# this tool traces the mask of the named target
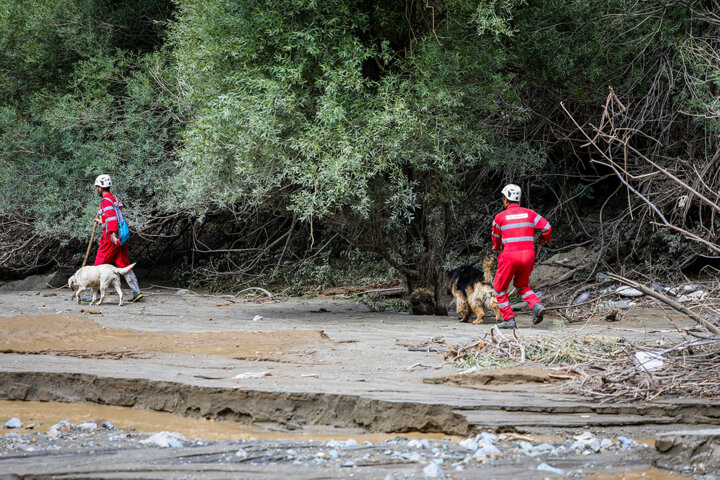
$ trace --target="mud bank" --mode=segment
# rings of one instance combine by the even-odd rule
[[[287,361],[289,357],[314,345],[330,341],[321,330],[282,330],[271,332],[205,332],[178,334],[136,331],[100,325],[88,317],[76,315],[21,315],[10,317],[3,317],[0,323],[0,353],[38,354],[71,356],[81,358],[147,358],[156,353],[172,353],[206,355],[218,355],[233,359]]]
[[[236,422],[244,425],[274,423],[288,429],[319,425],[341,428],[359,428],[372,432],[422,432],[467,435],[471,429],[465,417],[457,413],[448,405],[407,402],[392,402],[339,394],[265,392],[248,390],[202,387],[170,382],[158,382],[142,379],[107,378],[84,374],[66,374],[31,372],[0,372],[0,400],[80,402],[131,407],[166,412],[184,416]]]

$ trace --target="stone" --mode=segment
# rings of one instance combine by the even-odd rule
[[[564,475],[565,471],[561,469],[557,468],[551,466],[546,463],[540,463],[542,464],[538,465],[537,470],[544,471],[545,471],[559,475]]]
[[[424,467],[423,472],[423,476],[426,478],[444,478],[444,473],[442,469],[438,464],[434,463],[430,463]]]
[[[414,439],[410,441],[409,441],[407,445],[408,448],[423,449],[428,449],[430,448],[429,441],[426,439]]]
[[[77,427],[82,431],[87,432],[94,432],[98,430],[98,426],[95,422],[89,421],[91,422],[84,422]]]
[[[720,475],[720,427],[700,430],[686,430],[666,432],[656,434],[655,445],[657,454],[653,463],[657,466],[666,469],[677,470],[679,465],[685,465],[693,471],[707,475]]]
[[[21,428],[22,424],[20,419],[16,417],[9,419],[5,424],[5,427],[10,429],[15,428]]]
[[[157,446],[163,448],[176,448],[183,447],[187,440],[183,435],[176,432],[171,432],[163,431],[155,434],[144,440],[139,441],[142,444],[152,446]]]
[[[101,427],[107,430],[115,430],[115,428],[113,424],[108,421],[103,421]]]

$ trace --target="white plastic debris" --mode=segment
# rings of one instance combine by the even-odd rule
[[[635,358],[638,365],[642,367],[649,372],[658,371],[662,369],[664,364],[662,354],[654,352],[646,351],[639,351],[635,353]]]
[[[438,464],[434,463],[429,463],[423,470],[423,474],[425,478],[444,478],[444,473],[442,469]]]
[[[268,371],[264,371],[266,372],[247,372],[239,374],[234,377],[235,380],[248,379],[254,379],[266,377],[273,375]]]
[[[697,290],[692,292],[685,295],[678,296],[678,302],[683,303],[690,301],[702,301],[707,295],[707,293],[701,290]]]
[[[182,447],[187,440],[181,433],[163,431],[157,433],[146,439],[140,441],[143,445],[156,446],[163,448],[177,448]]]
[[[5,424],[5,428],[21,428],[22,424],[20,419],[16,417],[9,419]]]
[[[476,372],[480,370],[480,368],[476,366],[474,366],[472,367],[458,373],[461,375],[463,375],[470,374]]]
[[[254,321],[254,322],[263,320],[263,317],[260,315],[255,315],[252,320]]]
[[[537,470],[544,471],[560,475],[564,475],[565,471],[561,469],[554,467],[551,466],[546,463],[540,463],[542,464],[538,465]]]
[[[644,295],[644,293],[634,288],[627,286],[621,286],[615,290],[615,293],[621,296],[626,297],[640,297]]]

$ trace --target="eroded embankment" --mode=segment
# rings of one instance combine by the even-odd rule
[[[247,425],[266,423],[275,423],[291,429],[309,425],[321,425],[342,428],[361,428],[371,432],[422,432],[468,435],[470,427],[465,417],[457,413],[448,405],[386,401],[341,394],[268,392],[205,387],[141,379],[109,378],[76,373],[14,372],[0,372],[0,400],[84,402],[140,408],[166,412],[186,416],[231,421]]]

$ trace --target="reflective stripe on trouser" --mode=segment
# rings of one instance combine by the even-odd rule
[[[529,281],[530,275],[534,266],[535,254],[534,249],[524,249],[511,251],[505,250],[499,255],[497,271],[494,278],[494,282],[493,286],[496,292],[503,293],[497,295],[498,304],[503,320],[507,320],[514,317],[507,292],[511,280],[517,289],[518,293],[528,304],[531,308],[540,301],[529,287]]]

